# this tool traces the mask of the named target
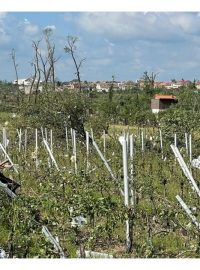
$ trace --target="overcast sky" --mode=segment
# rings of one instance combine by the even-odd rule
[[[11,81],[15,79],[15,72],[10,54],[13,48],[16,52],[16,60],[18,67],[19,78],[24,78],[32,75],[33,71],[30,63],[33,61],[33,55],[32,40],[37,41],[41,38],[43,29],[48,26],[52,28],[53,32],[52,38],[56,47],[56,55],[59,59],[56,65],[56,77],[62,81],[67,81],[75,78],[75,72],[73,64],[69,56],[64,51],[67,35],[77,36],[80,40],[77,44],[77,57],[82,58],[86,58],[81,70],[81,76],[82,80],[94,81],[101,80],[111,80],[113,74],[116,80],[135,80],[141,77],[145,71],[158,73],[157,79],[161,81],[169,81],[172,79],[200,79],[200,13],[196,12],[95,12],[0,12],[0,80],[6,80]],[[44,52],[44,43],[41,48]]]

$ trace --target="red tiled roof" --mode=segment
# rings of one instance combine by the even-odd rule
[[[168,95],[156,94],[154,98],[157,99],[174,99],[172,100],[176,99],[176,96],[172,95]]]

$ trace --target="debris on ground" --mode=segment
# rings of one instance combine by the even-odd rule
[[[200,155],[197,159],[193,159],[191,163],[192,167],[200,169]]]
[[[4,190],[8,195],[10,197],[13,199],[14,198],[19,194],[21,185],[16,182],[17,181],[12,180],[10,176],[9,177],[9,178],[5,176],[1,171],[0,174],[0,188]],[[0,162],[0,170],[9,169],[13,167],[13,164],[7,159],[2,162]]]
[[[7,258],[6,252],[0,247],[0,259],[4,259]]]
[[[86,224],[87,224],[87,219],[82,216],[78,216],[73,218],[72,217],[71,226],[72,227],[82,226]]]

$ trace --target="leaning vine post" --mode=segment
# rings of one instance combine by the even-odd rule
[[[182,170],[183,170],[183,172],[189,181],[190,185],[191,185],[193,190],[195,190],[199,197],[200,197],[200,192],[199,188],[194,179],[185,162],[183,159],[183,158],[178,149],[178,148],[171,144],[172,145],[170,145],[173,152],[180,165]]]
[[[54,248],[58,253],[59,251],[60,258],[66,258],[66,256],[64,252],[59,243],[58,239],[55,239],[50,232],[47,227],[43,225],[42,228],[42,232],[51,243],[53,244]]]
[[[60,172],[60,170],[55,159],[51,150],[49,146],[47,141],[45,141],[47,140],[43,138],[44,145],[45,145],[51,159],[55,166],[58,172],[59,170]]]
[[[13,168],[16,173],[19,174],[19,173],[16,167],[9,156],[1,143],[0,142],[0,147],[6,157],[9,161]]]
[[[118,180],[114,175],[111,168],[108,163],[108,162],[104,156],[103,155],[98,146],[94,140],[92,140],[93,144],[93,145],[95,148],[98,154],[106,167],[111,176],[111,177],[115,182],[116,183],[119,185],[119,181]],[[124,193],[122,189],[121,188],[120,186],[119,188],[120,192],[123,197],[124,195]]]
[[[192,214],[192,212],[187,205],[181,198],[178,194],[176,197],[176,198],[189,217],[191,218],[192,222],[196,225],[199,230],[200,230],[200,223],[198,222],[196,217]]]

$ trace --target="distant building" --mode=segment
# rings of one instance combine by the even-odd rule
[[[15,80],[12,82],[14,85],[18,85],[20,90],[24,91],[25,94],[30,94],[30,91],[34,92],[36,90],[37,78],[34,83],[33,82],[33,78],[31,77],[26,79],[21,79]],[[43,88],[42,86],[42,82],[41,79],[39,85],[38,90],[41,92]],[[33,84],[32,89],[31,91],[31,89],[32,82]]]
[[[154,98],[155,99],[151,99],[151,109],[153,113],[157,113],[166,109],[170,107],[171,105],[172,104],[177,103],[177,99],[176,96],[172,95],[166,95],[156,94]]]
[[[32,78],[29,78],[25,79],[21,79],[15,80],[14,79],[13,84],[24,85],[31,85],[31,83],[33,79]]]
[[[199,90],[200,90],[200,81],[198,80],[195,85],[196,89]]]
[[[96,88],[97,92],[109,92],[110,84],[109,84],[105,82],[97,82],[96,84]]]

